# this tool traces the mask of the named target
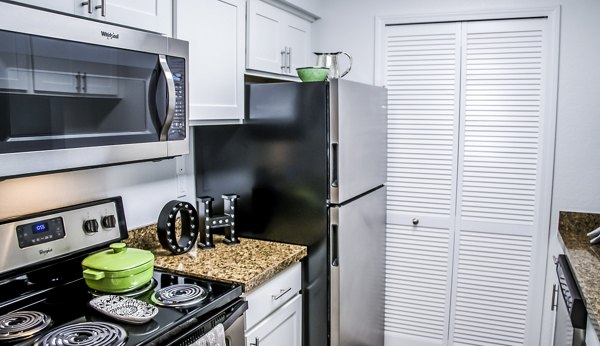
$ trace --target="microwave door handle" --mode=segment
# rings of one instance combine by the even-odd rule
[[[167,112],[165,122],[161,130],[160,135],[160,141],[167,141],[168,132],[171,126],[173,119],[175,111],[175,105],[176,93],[173,75],[168,65],[165,55],[159,55],[159,63],[161,67],[162,73],[166,81],[167,85]]]

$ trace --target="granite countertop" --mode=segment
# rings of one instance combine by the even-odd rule
[[[307,248],[303,246],[244,238],[240,238],[240,244],[232,245],[226,245],[222,243],[223,236],[214,235],[215,248],[204,250],[194,248],[190,252],[180,255],[173,255],[168,251],[162,248],[159,243],[156,230],[156,224],[145,227],[136,229],[129,232],[129,239],[125,240],[129,247],[141,248],[152,251],[155,256],[155,267],[175,272],[180,274],[224,282],[240,284],[245,292],[252,290],[295,263],[299,261],[307,255]]]
[[[572,212],[565,212],[561,211],[559,218],[559,239],[562,243],[563,247],[584,300],[588,312],[588,316],[594,327],[597,335],[600,336],[600,244],[591,245],[586,235],[589,232],[600,227],[600,214],[596,214]]]

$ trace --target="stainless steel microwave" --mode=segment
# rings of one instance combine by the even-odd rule
[[[0,178],[28,175],[48,172],[174,157],[189,152],[187,76],[188,66],[188,43],[156,34],[23,6],[0,2]]]

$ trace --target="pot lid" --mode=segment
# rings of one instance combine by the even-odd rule
[[[109,245],[110,249],[98,252],[87,257],[82,261],[82,265],[87,268],[105,271],[122,271],[138,267],[154,260],[154,256],[150,251],[133,248],[127,248],[126,244],[122,243],[114,243]]]

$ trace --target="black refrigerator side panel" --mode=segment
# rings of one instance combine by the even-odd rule
[[[213,211],[214,215],[222,213],[222,194],[234,193],[240,195],[236,217],[236,230],[239,236],[298,244],[308,246],[308,255],[303,264],[304,345],[327,345],[328,315],[328,290],[327,241],[328,215],[326,203],[328,196],[328,83],[318,83],[284,83],[247,85],[246,90],[246,123],[242,125],[204,126],[194,128],[196,179],[197,196],[210,196],[214,198]]]

